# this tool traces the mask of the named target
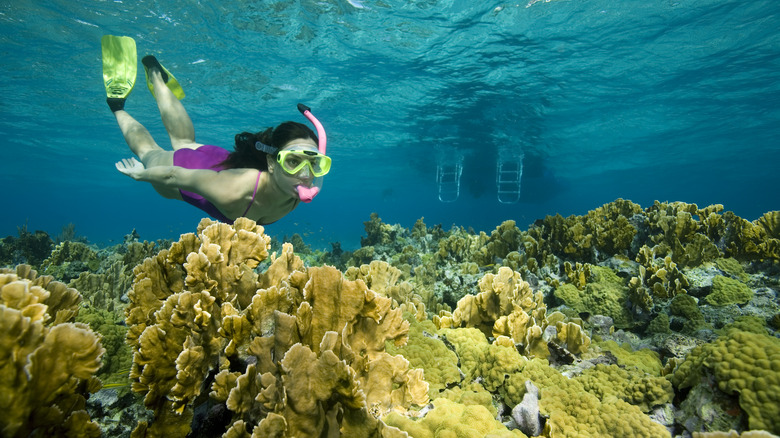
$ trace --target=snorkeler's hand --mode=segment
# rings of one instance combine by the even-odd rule
[[[138,180],[141,176],[141,174],[145,171],[145,167],[141,162],[134,158],[126,158],[128,159],[123,159],[115,164],[117,170],[124,174],[129,176],[135,180]]]

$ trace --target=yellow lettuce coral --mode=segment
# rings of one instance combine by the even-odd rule
[[[588,212],[586,221],[592,230],[596,248],[599,252],[609,254],[622,254],[627,252],[637,231],[629,220],[636,215],[642,213],[641,206],[630,201],[619,199]]]
[[[367,265],[362,265],[359,267],[349,267],[344,274],[347,279],[351,280],[362,279],[370,289],[383,295],[389,296],[389,288],[395,285],[400,278],[402,274],[400,270],[383,261],[374,260]]]
[[[267,255],[268,237],[263,234],[263,228],[244,218],[231,225],[203,220],[196,235],[189,234],[137,268],[126,319],[130,327],[128,339],[135,353],[130,375],[134,390],[145,393],[144,404],[155,412],[153,424],[140,423],[134,434],[184,436],[189,432],[195,401],[199,400],[211,375],[215,375],[209,395],[234,414],[228,427],[230,435],[243,436],[240,429],[280,436],[317,436],[338,431],[349,436],[368,436],[388,429],[374,418],[392,409],[403,410],[428,403],[428,386],[420,369],[412,369],[405,357],[389,355],[385,350],[386,343],[404,344],[410,324],[402,318],[402,309],[391,309],[392,300],[368,289],[362,280],[349,281],[333,267],[306,268],[288,243],[284,245],[280,256],[274,256],[266,272],[259,277],[253,270]]]
[[[500,267],[497,274],[488,273],[479,280],[480,293],[473,295],[465,295],[458,303],[457,307],[451,316],[443,313],[433,321],[441,328],[450,327],[476,327],[484,333],[497,339],[505,338],[504,344],[520,346],[524,355],[531,357],[549,357],[548,340],[542,335],[549,326],[561,331],[551,340],[569,348],[571,352],[578,354],[587,350],[590,340],[581,328],[573,327],[573,321],[565,321],[569,319],[561,312],[553,312],[548,316],[543,294],[538,291],[534,293],[527,282],[523,281],[521,275],[507,267]]]
[[[40,277],[26,265],[19,265],[15,271],[0,269],[0,433],[8,437],[45,436],[71,436],[100,437],[101,431],[84,409],[86,396],[100,388],[100,382],[94,376],[100,367],[104,350],[97,335],[84,324],[68,322],[76,316],[81,298],[78,292],[46,276]]]
[[[765,259],[780,260],[780,234],[778,224],[780,220],[780,211],[773,211],[765,213],[762,217],[753,222],[748,221],[729,211],[722,215],[725,231],[726,255],[742,260]]]

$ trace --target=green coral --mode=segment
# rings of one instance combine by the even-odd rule
[[[655,406],[671,402],[674,395],[671,383],[666,379],[661,377],[648,375],[637,368],[622,368],[616,365],[598,364],[594,367],[586,370],[580,375],[576,379],[582,383],[585,390],[595,395],[601,400],[605,400],[609,397],[616,397],[638,407],[644,412],[648,412]]]
[[[720,258],[715,261],[716,267],[724,273],[728,275],[733,278],[737,279],[743,282],[749,281],[749,275],[745,272],[743,267],[740,262],[733,258]]]
[[[671,333],[670,324],[670,320],[669,316],[665,313],[660,313],[648,324],[647,331],[648,333],[659,334],[666,334]]]
[[[67,282],[79,276],[80,273],[86,271],[96,271],[99,267],[100,263],[96,251],[84,243],[78,242],[64,241],[56,246],[49,257],[42,264],[44,274],[53,276],[63,282]]]
[[[693,349],[671,377],[672,383],[678,388],[692,387],[700,383],[705,374],[712,374],[720,390],[729,394],[738,394],[740,406],[748,416],[749,428],[766,430],[776,434],[780,432],[780,340],[766,335],[735,330],[731,330],[728,334],[712,342]]]
[[[713,280],[712,292],[705,297],[705,301],[709,304],[717,306],[723,306],[733,304],[745,304],[753,298],[754,293],[747,285],[737,280],[722,276],[715,276]]]
[[[382,222],[377,213],[371,213],[370,220],[364,223],[365,228],[367,235],[365,238],[361,238],[361,246],[370,246],[386,244],[391,244],[396,236],[396,230],[390,225]]]
[[[634,351],[628,344],[623,345],[619,345],[614,341],[605,341],[597,344],[601,349],[608,351],[617,358],[618,364],[624,367],[639,369],[644,373],[654,376],[660,376],[663,366],[658,353],[649,349],[642,349]]]
[[[583,392],[584,389],[580,383],[566,377],[550,366],[546,359],[535,358],[527,360],[522,370],[509,376],[504,385],[501,389],[500,393],[505,403],[509,406],[514,406],[521,402],[526,392],[525,381],[531,381],[537,388],[559,387],[566,388],[573,393]]]
[[[526,363],[526,359],[520,355],[516,348],[494,344],[490,344],[483,350],[483,354],[477,367],[476,372],[483,380],[483,384],[487,390],[493,392],[503,387],[507,377],[523,369]]]
[[[101,335],[101,343],[107,352],[103,357],[103,364],[97,376],[105,384],[131,384],[126,370],[129,370],[132,363],[132,355],[130,347],[125,341],[128,328],[124,323],[123,319],[112,312],[103,309],[91,307],[82,307],[75,321],[87,324],[93,331]]]
[[[671,300],[669,309],[672,315],[682,317],[685,321],[683,328],[683,332],[692,333],[700,329],[710,327],[705,321],[702,313],[698,306],[696,299],[686,294],[681,294],[676,296]]]
[[[751,315],[739,316],[734,322],[733,322],[724,326],[721,330],[717,331],[722,334],[728,334],[729,331],[734,330],[759,334],[769,334],[766,327],[766,321],[762,317]]]
[[[429,393],[432,399],[436,397],[440,391],[452,384],[460,382],[460,375],[457,365],[457,357],[454,352],[447,347],[442,340],[437,337],[438,331],[430,320],[418,321],[412,319],[407,344],[401,347],[397,347],[391,342],[386,343],[386,351],[392,355],[400,354],[409,361],[412,368],[423,368],[425,381],[429,383]]]
[[[38,230],[31,232],[28,231],[26,225],[18,228],[18,237],[10,236],[0,239],[0,266],[7,266],[26,263],[34,267],[39,267],[45,258],[49,256],[54,246],[54,242],[47,232]]]
[[[670,435],[665,427],[653,421],[648,417],[637,407],[614,397],[609,397],[604,401],[600,401],[597,396],[584,391],[573,393],[564,388],[550,387],[541,390],[540,411],[549,417],[545,425],[545,436],[557,438],[562,437],[624,437],[628,438],[643,437],[653,438]]]
[[[480,405],[462,405],[444,398],[433,400],[434,408],[421,419],[416,421],[394,412],[384,418],[384,422],[388,425],[396,427],[408,433],[410,437],[421,438],[481,438],[526,437],[523,433],[518,430],[509,431],[504,425],[497,421],[488,409]]]
[[[628,289],[621,278],[608,268],[596,266],[590,266],[591,275],[583,290],[578,290],[575,286],[568,284],[562,285],[553,292],[555,296],[577,312],[587,312],[611,317],[616,327],[629,327],[632,323],[632,318],[625,304],[628,296]]]
[[[529,380],[540,389],[540,411],[547,419],[543,435],[550,437],[583,437],[587,436],[612,437],[649,437],[668,436],[666,429],[648,418],[638,407],[613,397],[606,397],[602,400],[594,394],[587,392],[581,382],[576,379],[570,379],[551,367],[545,359],[530,359],[522,371],[512,375],[507,381],[505,387],[524,388],[525,381]],[[512,407],[521,401],[524,394],[524,389],[512,398],[505,397],[505,402]],[[636,390],[641,390],[641,382],[636,385]]]
[[[780,313],[777,313],[770,318],[768,322],[769,326],[776,330],[780,330]]]
[[[506,346],[488,343],[484,333],[475,328],[443,329],[446,339],[453,345],[461,363],[461,370],[466,376],[466,381],[471,381],[481,377],[483,386],[492,393],[502,387],[507,377],[524,368],[526,361],[515,348]]]
[[[446,398],[457,403],[465,405],[481,405],[487,408],[491,413],[494,418],[498,415],[498,410],[494,403],[492,394],[485,389],[480,383],[472,382],[449,388],[440,393],[440,398]]]
[[[484,333],[478,329],[474,328],[458,328],[441,330],[445,338],[454,348],[459,358],[461,371],[467,376],[473,375],[476,370],[484,350],[489,344]]]

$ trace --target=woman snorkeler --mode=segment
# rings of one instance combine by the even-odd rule
[[[261,224],[269,224],[288,214],[302,202],[310,202],[319,191],[323,177],[330,169],[331,159],[325,155],[326,137],[323,127],[306,106],[299,103],[298,109],[317,129],[317,135],[305,125],[289,121],[255,134],[244,132],[235,136],[235,148],[232,153],[220,147],[196,143],[193,124],[180,101],[184,94],[174,77],[152,56],[145,56],[142,61],[146,72],[148,86],[155,98],[174,151],[164,150],[158,145],[145,127],[124,110],[124,103],[134,84],[137,65],[135,43],[131,38],[105,35],[102,42],[103,50],[104,80],[107,92],[107,102],[130,149],[138,158],[126,158],[116,163],[116,169],[135,180],[148,182],[165,198],[183,200],[201,209],[216,219],[229,223],[240,217],[247,217]]]

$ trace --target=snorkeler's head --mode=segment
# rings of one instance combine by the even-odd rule
[[[322,186],[322,177],[330,170],[331,158],[325,155],[326,151],[327,137],[324,128],[317,118],[311,113],[311,109],[306,105],[299,103],[296,108],[316,127],[318,138],[314,135],[295,139],[280,147],[272,143],[270,144],[259,141],[255,144],[256,149],[268,154],[268,163],[271,170],[278,164],[280,169],[290,177],[297,179],[301,183],[295,186],[296,194],[302,202],[310,203],[319,192]],[[282,177],[280,187],[285,185],[286,180]],[[314,147],[306,142],[311,142],[316,146]],[[275,156],[275,162],[270,158]]]
[[[306,139],[312,140],[316,145],[319,141],[315,133],[307,126],[298,122],[286,121],[274,128],[269,128],[262,132],[256,135],[255,149],[267,154],[275,154],[293,140]],[[271,146],[267,149],[263,146]],[[261,145],[256,145],[258,141]]]
[[[307,126],[300,123],[287,121],[274,128],[270,128],[256,134],[242,133],[235,136],[236,146],[235,151],[223,164],[230,168],[241,167],[250,167],[274,173],[276,167],[290,178],[296,179],[300,182],[295,188],[301,201],[309,202],[318,194],[322,184],[322,177],[329,172],[331,159],[325,155],[327,139],[324,128],[306,105],[298,104],[298,110],[317,128],[317,135]],[[277,181],[287,185],[289,178],[284,178]]]
[[[255,133],[245,132],[240,133],[235,136],[235,150],[223,164],[227,168],[254,168],[264,171],[268,171],[267,158],[268,154],[275,156],[276,152],[292,141],[298,139],[307,139],[317,144],[319,140],[314,132],[307,126],[298,122],[286,121],[275,127],[268,128],[263,131]],[[271,146],[268,150],[258,149],[258,144]]]

